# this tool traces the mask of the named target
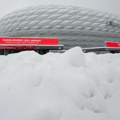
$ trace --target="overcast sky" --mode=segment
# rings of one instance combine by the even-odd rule
[[[10,12],[14,11],[14,10],[22,8],[29,6],[35,5],[50,4],[59,4],[57,5],[61,4],[68,5],[80,6],[88,8],[90,8],[103,11],[116,14],[120,16],[120,0],[0,0],[0,17],[4,16],[5,15]]]

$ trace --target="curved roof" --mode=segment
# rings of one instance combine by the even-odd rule
[[[79,7],[67,6],[47,5],[42,5],[40,6],[34,6],[23,9],[18,10],[7,15],[1,19],[0,20],[0,35],[5,36],[36,36],[34,37],[41,36],[46,36],[44,37],[51,36],[72,36],[79,37],[78,34],[80,34],[84,35],[85,33],[89,33],[93,35],[94,33],[99,35],[98,32],[99,34],[104,36],[106,32],[107,36],[116,33],[118,38],[120,38],[119,34],[120,32],[120,24],[119,26],[120,21],[120,17],[110,14],[85,8]],[[84,31],[83,33],[81,32]]]
[[[117,16],[106,13],[101,12],[84,8],[68,6],[57,6],[53,5],[51,6],[38,6],[30,7],[13,12],[7,15],[0,20],[0,32],[4,32],[15,31],[23,29],[38,29],[42,28],[43,29],[51,28],[58,29],[56,28],[63,29],[84,29],[88,30],[105,31],[111,31],[111,29],[107,29],[106,26],[106,22],[109,21],[115,20],[116,22],[120,23],[120,18],[117,17]],[[117,32],[118,28],[116,29],[112,29],[112,32]]]

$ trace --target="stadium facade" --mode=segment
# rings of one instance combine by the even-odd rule
[[[61,44],[64,44],[66,49],[74,46],[89,47],[104,46],[104,42],[107,41],[120,41],[120,17],[119,17],[115,15],[90,9],[80,7],[68,6],[48,5],[41,5],[39,6],[34,6],[18,10],[11,13],[7,15],[0,19],[0,36],[19,37],[58,37]]]

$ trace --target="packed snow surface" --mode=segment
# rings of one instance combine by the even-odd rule
[[[120,58],[120,54],[103,54],[97,55],[94,53],[83,53],[80,47],[76,47],[69,50],[64,53],[49,53],[45,55],[40,55],[33,51],[29,51],[21,52],[16,54],[12,54],[5,56],[0,56],[0,120],[119,120],[120,118]]]

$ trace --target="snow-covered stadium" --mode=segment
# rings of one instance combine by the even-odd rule
[[[14,54],[0,55],[0,120],[120,120],[120,59],[120,53],[114,54],[110,53],[106,54],[84,53],[80,47],[75,47],[67,50],[63,53],[58,53],[50,52],[44,55],[41,55],[33,51],[24,51]],[[73,7],[57,6],[45,6],[31,7],[19,10],[9,14],[0,20],[0,36],[4,36],[6,37],[7,42],[8,41],[7,45],[11,45],[11,41],[14,40],[18,42],[17,37],[21,37],[25,36],[26,41],[30,37],[58,37],[62,44],[66,45],[66,49],[67,48],[78,45],[83,46],[100,46],[104,45],[104,41],[108,40],[115,41],[119,41],[120,35],[120,23],[119,25],[120,18],[114,15],[84,8]],[[5,38],[1,37],[0,39],[1,48],[7,47],[5,43]],[[7,37],[6,36],[15,36],[14,39]],[[24,44],[20,42],[23,47],[24,49]],[[1,38],[4,40],[1,42]],[[13,46],[12,49],[15,47],[17,46]]]
[[[89,47],[104,46],[104,42],[109,40],[110,41],[120,41],[120,17],[119,17],[115,15],[103,12],[97,11],[90,9],[79,7],[68,6],[48,5],[39,5],[41,6],[36,6],[28,7],[23,9],[17,10],[7,15],[0,19],[0,36],[4,36],[25,37],[58,37],[60,42],[61,43],[65,45],[65,48],[72,47],[78,45],[82,47]]]

